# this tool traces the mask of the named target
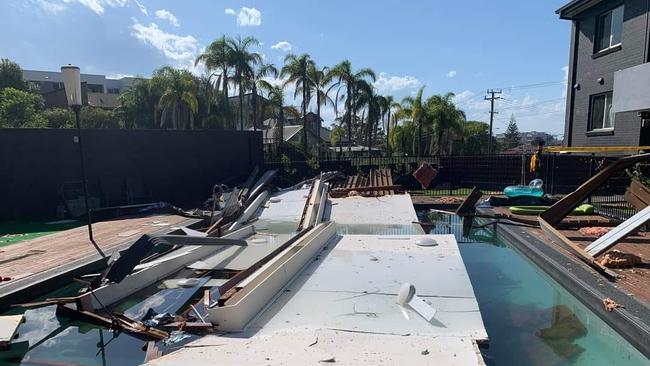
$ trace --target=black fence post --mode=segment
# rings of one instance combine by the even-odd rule
[[[454,170],[453,157],[451,154],[449,157],[450,172],[449,175],[449,195],[452,196],[453,196],[453,184]]]

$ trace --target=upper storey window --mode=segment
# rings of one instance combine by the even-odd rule
[[[621,45],[622,37],[624,6],[622,5],[598,16],[597,22],[596,37],[596,47],[595,51],[598,52]]]

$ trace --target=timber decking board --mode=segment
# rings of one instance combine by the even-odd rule
[[[650,286],[647,285],[650,281],[650,233],[643,232],[627,237],[605,252],[597,257],[598,259],[611,250],[615,249],[625,253],[631,253],[640,256],[643,263],[641,266],[619,269],[611,268],[609,269],[614,272],[622,276],[616,283],[638,298],[650,305]],[[568,238],[583,249],[598,238],[591,236],[585,236],[577,230],[559,230]]]
[[[561,227],[574,226],[615,226],[621,222],[598,215],[568,215],[557,225]],[[512,218],[522,222],[529,222],[533,225],[538,225],[537,216],[533,215],[523,215],[511,214],[509,207],[492,207],[491,210],[494,215],[498,217],[507,219]]]
[[[0,249],[0,275],[14,279],[22,278],[58,267],[97,253],[96,249],[88,239],[87,225],[71,229],[10,245]],[[110,256],[114,250],[120,249],[134,241],[141,235],[158,231],[167,228],[171,231],[172,227],[180,225],[189,219],[176,215],[153,215],[144,217],[134,217],[94,223],[93,228],[94,239],[106,256]],[[120,238],[120,234],[134,230],[139,230],[139,234]],[[154,225],[154,222],[165,222],[170,225]],[[31,255],[23,256],[30,251],[39,251]],[[7,280],[7,284],[12,282]]]
[[[610,268],[609,270],[623,276],[616,281],[617,285],[623,288],[626,292],[630,293],[650,306],[650,287],[647,285],[650,280],[650,234],[645,233],[628,237],[612,248],[623,252],[636,254],[642,258],[644,264],[638,267],[618,269]],[[595,237],[589,237],[584,235],[577,230],[564,230],[560,229],[559,231],[581,248],[584,248],[596,239]],[[546,243],[564,255],[574,258],[577,257],[572,252],[560,245],[552,241],[548,240]],[[538,237],[546,237],[541,229],[537,228],[527,228],[525,229],[531,236]]]

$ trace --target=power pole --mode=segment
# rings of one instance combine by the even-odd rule
[[[490,112],[489,134],[488,149],[488,154],[492,154],[492,147],[493,127],[493,123],[494,115],[499,113],[494,110],[494,101],[503,98],[495,95],[499,94],[503,94],[501,90],[490,89],[486,91],[489,96],[484,96],[484,100],[489,100],[491,105]]]

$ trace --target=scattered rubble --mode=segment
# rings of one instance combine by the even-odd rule
[[[600,258],[595,261],[599,264],[609,268],[618,268],[633,267],[643,263],[640,257],[634,254],[621,252],[621,251],[614,249],[604,255]]]

